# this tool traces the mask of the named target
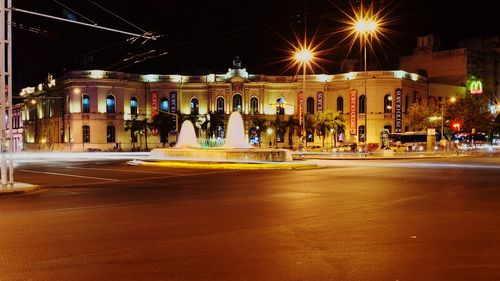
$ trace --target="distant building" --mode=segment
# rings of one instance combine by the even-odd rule
[[[17,104],[13,106],[12,113],[13,113],[12,120],[12,133],[13,149],[15,152],[22,151],[23,149],[23,144],[24,140],[23,137],[24,133],[23,124],[23,118],[24,104]]]
[[[218,125],[216,134],[210,135],[200,127],[202,137],[224,137],[225,124],[231,111],[241,111],[245,124],[245,133],[250,139],[257,128],[255,120],[262,119],[268,122],[285,122],[291,118],[299,118],[299,99],[303,100],[303,113],[308,115],[327,110],[340,112],[347,124],[340,140],[364,143],[366,128],[368,132],[367,143],[378,143],[381,130],[385,128],[392,132],[405,132],[405,114],[412,102],[423,99],[427,101],[429,88],[425,77],[403,71],[382,71],[354,72],[332,75],[307,75],[305,94],[301,97],[303,76],[274,76],[250,74],[237,63],[224,74],[210,74],[202,76],[161,75],[154,74],[143,75],[95,70],[83,71],[70,71],[58,79],[56,85],[41,84],[37,87],[25,88],[21,94],[27,101],[25,107],[25,141],[27,149],[81,150],[115,150],[118,144],[121,149],[145,148],[147,143],[149,149],[164,145],[160,135],[153,130],[143,130],[134,135],[127,127],[131,121],[150,121],[161,112],[199,116],[204,121],[209,113],[220,117],[223,123]],[[270,137],[262,131],[260,143],[266,144],[272,141],[273,146],[294,148],[298,146],[297,127],[290,142],[288,137],[289,127],[284,126]],[[307,135],[308,145],[321,145],[321,138],[309,130]],[[169,133],[167,143],[175,142],[175,134]],[[331,135],[327,135],[327,142],[330,146]],[[364,94],[365,82],[368,95]]]
[[[417,37],[417,46],[412,55],[406,56],[400,58],[400,69],[426,76],[430,85],[430,96],[437,96],[432,91],[433,89],[446,87],[444,85],[460,87],[464,88],[463,93],[481,94],[490,100],[494,101],[499,99],[500,85],[500,44],[499,37],[481,38],[470,39],[459,43],[459,48],[448,50],[440,50],[440,42],[439,37],[432,35]],[[447,95],[455,95],[456,91],[452,90]],[[445,95],[446,91],[438,94]]]

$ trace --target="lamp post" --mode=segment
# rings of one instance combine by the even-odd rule
[[[444,104],[441,104],[441,142],[444,146],[444,108],[446,103],[442,103]],[[452,103],[454,103],[456,100],[456,98],[454,97],[452,97],[448,100]]]
[[[367,140],[368,136],[367,131],[367,46],[368,36],[372,36],[376,34],[377,28],[378,23],[374,17],[363,16],[352,23],[354,31],[359,38],[362,42],[363,47],[364,65],[364,88],[365,102],[364,109],[365,113],[364,122],[364,136],[365,134],[364,141],[365,145],[367,144]]]
[[[314,56],[312,50],[308,48],[298,49],[295,53],[294,58],[296,62],[302,65],[303,70],[302,93],[302,98],[305,94],[306,82],[306,68],[309,63],[314,59]],[[299,125],[301,128],[300,135],[301,141],[301,145],[305,140],[307,143],[307,134],[305,130],[305,118],[302,116],[304,111],[303,106],[303,97],[299,104]],[[303,137],[305,134],[305,138]]]
[[[273,132],[273,129],[269,127],[268,127],[266,131],[268,135],[269,139],[269,148],[273,147],[272,146],[272,140],[271,136]]]

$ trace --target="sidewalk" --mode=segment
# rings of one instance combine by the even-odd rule
[[[12,185],[8,184],[4,186],[0,185],[0,196],[18,194],[30,192],[34,191],[39,190],[39,186],[25,183],[16,182]]]

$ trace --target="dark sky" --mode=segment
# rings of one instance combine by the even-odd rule
[[[279,62],[287,57],[287,41],[294,42],[294,33],[303,38],[305,22],[308,36],[316,35],[316,41],[324,41],[321,48],[329,51],[322,54],[323,60],[316,72],[335,73],[339,71],[340,61],[346,57],[355,58],[359,57],[358,48],[349,51],[348,43],[338,44],[343,35],[335,34],[345,25],[340,21],[346,17],[338,10],[352,11],[348,1],[306,0],[199,1],[145,0],[140,1],[92,0],[13,0],[13,7],[85,22],[93,21],[102,26],[133,32],[142,33],[139,29],[150,31],[162,36],[155,41],[148,41],[143,44],[142,39],[131,43],[130,36],[14,12],[14,45],[14,86],[17,91],[22,87],[31,86],[44,80],[49,72],[56,76],[65,70],[84,69],[97,69],[143,73],[174,74],[191,74],[224,73],[237,55],[251,74],[294,74],[294,70],[286,70],[286,63]],[[431,33],[439,34],[445,46],[454,47],[457,40],[478,36],[499,35],[496,9],[493,5],[495,1],[477,0],[465,5],[459,1],[443,0],[406,0],[398,1],[376,1],[377,8],[383,10],[393,22],[386,27],[391,31],[383,41],[382,47],[377,45],[370,60],[373,68],[382,69],[395,69],[398,56],[410,54],[416,43],[416,36]],[[139,57],[130,57],[147,52],[151,58],[135,63]],[[111,12],[134,24],[129,24],[115,17]],[[96,4],[108,9],[108,13]],[[155,57],[164,52],[168,54]]]

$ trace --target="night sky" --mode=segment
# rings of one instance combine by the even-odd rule
[[[194,1],[146,0],[139,1],[83,0],[13,0],[14,7],[89,23],[94,22],[100,25],[136,33],[142,33],[141,29],[161,35],[156,41],[131,40],[129,36],[15,12],[13,33],[14,71],[14,90],[18,93],[20,88],[34,85],[44,80],[49,72],[57,76],[65,70],[98,69],[136,73],[181,74],[201,75],[209,73],[224,73],[237,55],[251,74],[295,74],[295,69],[286,69],[286,63],[288,42],[295,42],[294,35],[303,38],[305,25],[309,39],[315,34],[315,42],[322,42],[321,49],[329,50],[321,55],[322,59],[315,73],[338,73],[341,59],[359,57],[359,44],[349,51],[349,43],[338,44],[346,34],[337,32],[345,25],[340,21],[346,19],[339,9],[350,12],[350,4],[346,1],[306,0],[290,1],[257,0],[249,1]],[[433,33],[441,36],[444,47],[455,47],[457,40],[481,36],[500,35],[494,1],[478,0],[465,5],[458,1],[409,0],[397,1],[376,1],[376,8],[382,10],[392,22],[385,27],[391,31],[381,44],[377,44],[369,60],[372,69],[396,69],[399,55],[409,55],[416,44],[416,36]],[[110,13],[118,15],[132,24],[120,20]]]

